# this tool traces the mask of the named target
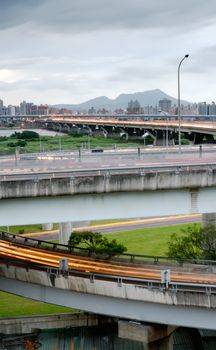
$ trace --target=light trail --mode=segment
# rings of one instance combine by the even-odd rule
[[[16,259],[27,262],[31,262],[49,267],[59,267],[59,259],[64,257],[68,259],[69,267],[70,269],[82,272],[97,273],[112,276],[131,278],[135,278],[155,280],[160,280],[160,274],[164,266],[155,266],[143,263],[137,264],[103,260],[90,257],[86,257],[74,256],[66,252],[53,252],[34,247],[26,246],[22,244],[0,240],[0,257],[7,258]],[[204,272],[188,272],[176,267],[172,267],[171,276],[172,282],[195,283],[214,285],[216,285],[216,274]]]
[[[102,119],[94,118],[71,118],[54,117],[50,118],[44,118],[39,121],[46,122],[60,122],[78,124],[87,124],[91,125],[91,124],[116,126],[128,127],[126,126],[135,127],[160,127],[164,128],[168,127],[178,129],[178,121],[168,120],[139,121],[137,120],[117,120],[113,118],[106,118]],[[181,128],[194,129],[208,132],[216,132],[216,123],[212,121],[211,122],[207,121],[196,121],[194,122],[181,120]]]

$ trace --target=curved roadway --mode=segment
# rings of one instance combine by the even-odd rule
[[[74,256],[65,252],[61,253],[57,252],[53,252],[37,248],[26,246],[22,244],[0,240],[0,257],[4,258],[15,259],[27,262],[26,261],[45,266],[59,268],[59,260],[64,257],[68,259],[69,269],[84,272],[123,277],[144,279],[153,280],[160,280],[161,276],[161,268],[157,266],[144,264],[136,264],[110,261],[85,257]],[[196,283],[214,285],[216,284],[216,275],[212,273],[198,272],[189,272],[183,271],[179,268],[172,268],[171,277],[172,282]]]
[[[82,222],[75,226],[73,226],[73,231],[82,231],[87,230],[94,231],[99,231],[104,234],[115,232],[119,232],[123,231],[134,230],[144,228],[150,228],[168,226],[182,224],[196,223],[202,221],[202,214],[191,214],[187,215],[170,216],[150,218],[138,218],[134,219],[108,223],[104,224],[99,223],[94,225],[88,226],[83,226]],[[52,230],[39,232],[27,233],[23,236],[30,237],[35,238],[35,239],[39,238],[42,240],[58,240],[59,236],[59,230],[55,229],[57,230]]]

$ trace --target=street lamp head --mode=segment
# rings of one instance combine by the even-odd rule
[[[185,54],[185,55],[181,60],[179,63],[178,68],[178,132],[179,148],[179,153],[181,153],[181,121],[180,104],[180,68],[182,63],[185,59],[189,57],[189,54]]]

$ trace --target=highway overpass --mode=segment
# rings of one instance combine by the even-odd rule
[[[138,165],[106,166],[102,163],[92,167],[90,162],[86,168],[70,167],[62,171],[55,168],[45,169],[5,169],[0,171],[0,225],[7,225],[55,222],[62,222],[67,226],[67,222],[97,219],[125,218],[176,214],[216,212],[216,163],[213,156],[204,159],[177,157],[159,162],[138,161]],[[50,250],[53,252],[35,251],[40,248],[40,243],[30,242],[24,237],[25,243],[14,236],[8,241],[3,234],[0,244],[0,277],[1,289],[39,300],[110,315],[143,321],[215,329],[215,267],[203,266],[184,266],[183,270],[163,263],[158,267],[142,265],[134,275],[125,276],[125,264],[119,271],[119,263],[108,277],[107,272],[110,267],[109,262],[100,272],[97,266],[84,266],[84,270],[77,269],[80,262],[72,261],[68,272],[59,270],[59,258],[68,256],[65,246],[60,254],[56,253],[56,245]],[[161,284],[161,269],[171,269],[171,281],[165,286]],[[65,241],[70,230],[63,232]],[[24,249],[19,256],[19,249]],[[36,249],[32,255],[31,249]],[[38,253],[40,258],[36,259]]]
[[[0,225],[5,226],[55,222],[64,223],[62,242],[67,242],[67,238],[71,231],[71,227],[66,224],[68,222],[139,217],[146,217],[198,213],[216,213],[215,197],[216,193],[216,164],[213,160],[191,159],[174,160],[161,163],[146,163],[138,166],[106,167],[103,163],[97,168],[91,168],[91,163],[85,168],[69,168],[65,170],[49,169],[32,171],[32,169],[20,171],[6,171],[0,172]]]
[[[118,135],[118,136],[126,139],[131,138],[144,138],[149,134],[154,140],[154,145],[160,145],[173,144],[175,137],[178,133],[179,124],[178,120],[168,119],[152,119],[144,120],[141,118],[117,118],[99,117],[93,118],[76,116],[78,117],[67,117],[53,116],[49,118],[41,118],[37,120],[38,125],[45,128],[62,132],[82,134],[83,133],[90,134],[101,134],[106,137],[107,135],[114,136]],[[205,142],[210,143],[214,143],[214,136],[216,133],[216,122],[213,120],[181,120],[181,133],[185,135],[192,144],[199,144]]]
[[[1,232],[0,237],[0,284],[2,290],[10,292],[37,300],[75,308],[96,313],[136,320],[169,325],[204,328],[216,330],[215,318],[216,296],[216,288],[215,265],[201,265],[202,261],[198,262],[194,265],[186,261],[181,261],[181,267],[173,262],[164,261],[157,258],[157,265],[150,261],[150,257],[139,257],[127,255],[122,256],[120,260],[116,259],[110,260],[88,256],[85,252],[71,251],[70,247],[57,245],[52,243],[48,246],[46,242],[42,242]],[[61,258],[64,258],[64,264],[62,264]]]

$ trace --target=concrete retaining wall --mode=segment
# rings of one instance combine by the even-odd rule
[[[133,300],[159,304],[189,307],[196,307],[216,309],[216,295],[212,294],[208,294],[201,292],[180,291],[176,292],[170,289],[166,289],[148,288],[144,286],[136,284],[119,283],[105,280],[95,280],[93,281],[88,278],[69,276],[66,277],[62,275],[57,276],[51,275],[51,276],[46,272],[39,271],[11,266],[7,267],[4,265],[0,265],[0,276],[3,276],[7,278],[28,282],[44,286],[56,288],[59,290],[67,290],[87,294],[104,296],[113,298]],[[49,297],[47,294],[45,301],[49,302]],[[73,305],[67,305],[70,307],[76,307]]]
[[[51,176],[47,179],[40,179],[35,174],[35,179],[25,179],[11,180],[8,178],[0,178],[0,199],[37,197],[56,196],[80,194],[103,193],[115,192],[142,191],[181,189],[190,189],[216,186],[216,171],[212,170],[212,171],[202,169],[194,171],[181,170],[180,172],[172,171],[168,171],[158,172],[154,170],[146,172],[140,169],[140,173],[103,175],[67,177],[57,178]]]
[[[71,327],[75,327],[96,326],[102,323],[106,323],[111,322],[111,318],[91,314],[77,313],[70,314],[65,314],[45,315],[41,315],[27,316],[11,318],[0,319],[0,334],[25,334],[30,333],[36,330],[49,329],[62,328]]]

